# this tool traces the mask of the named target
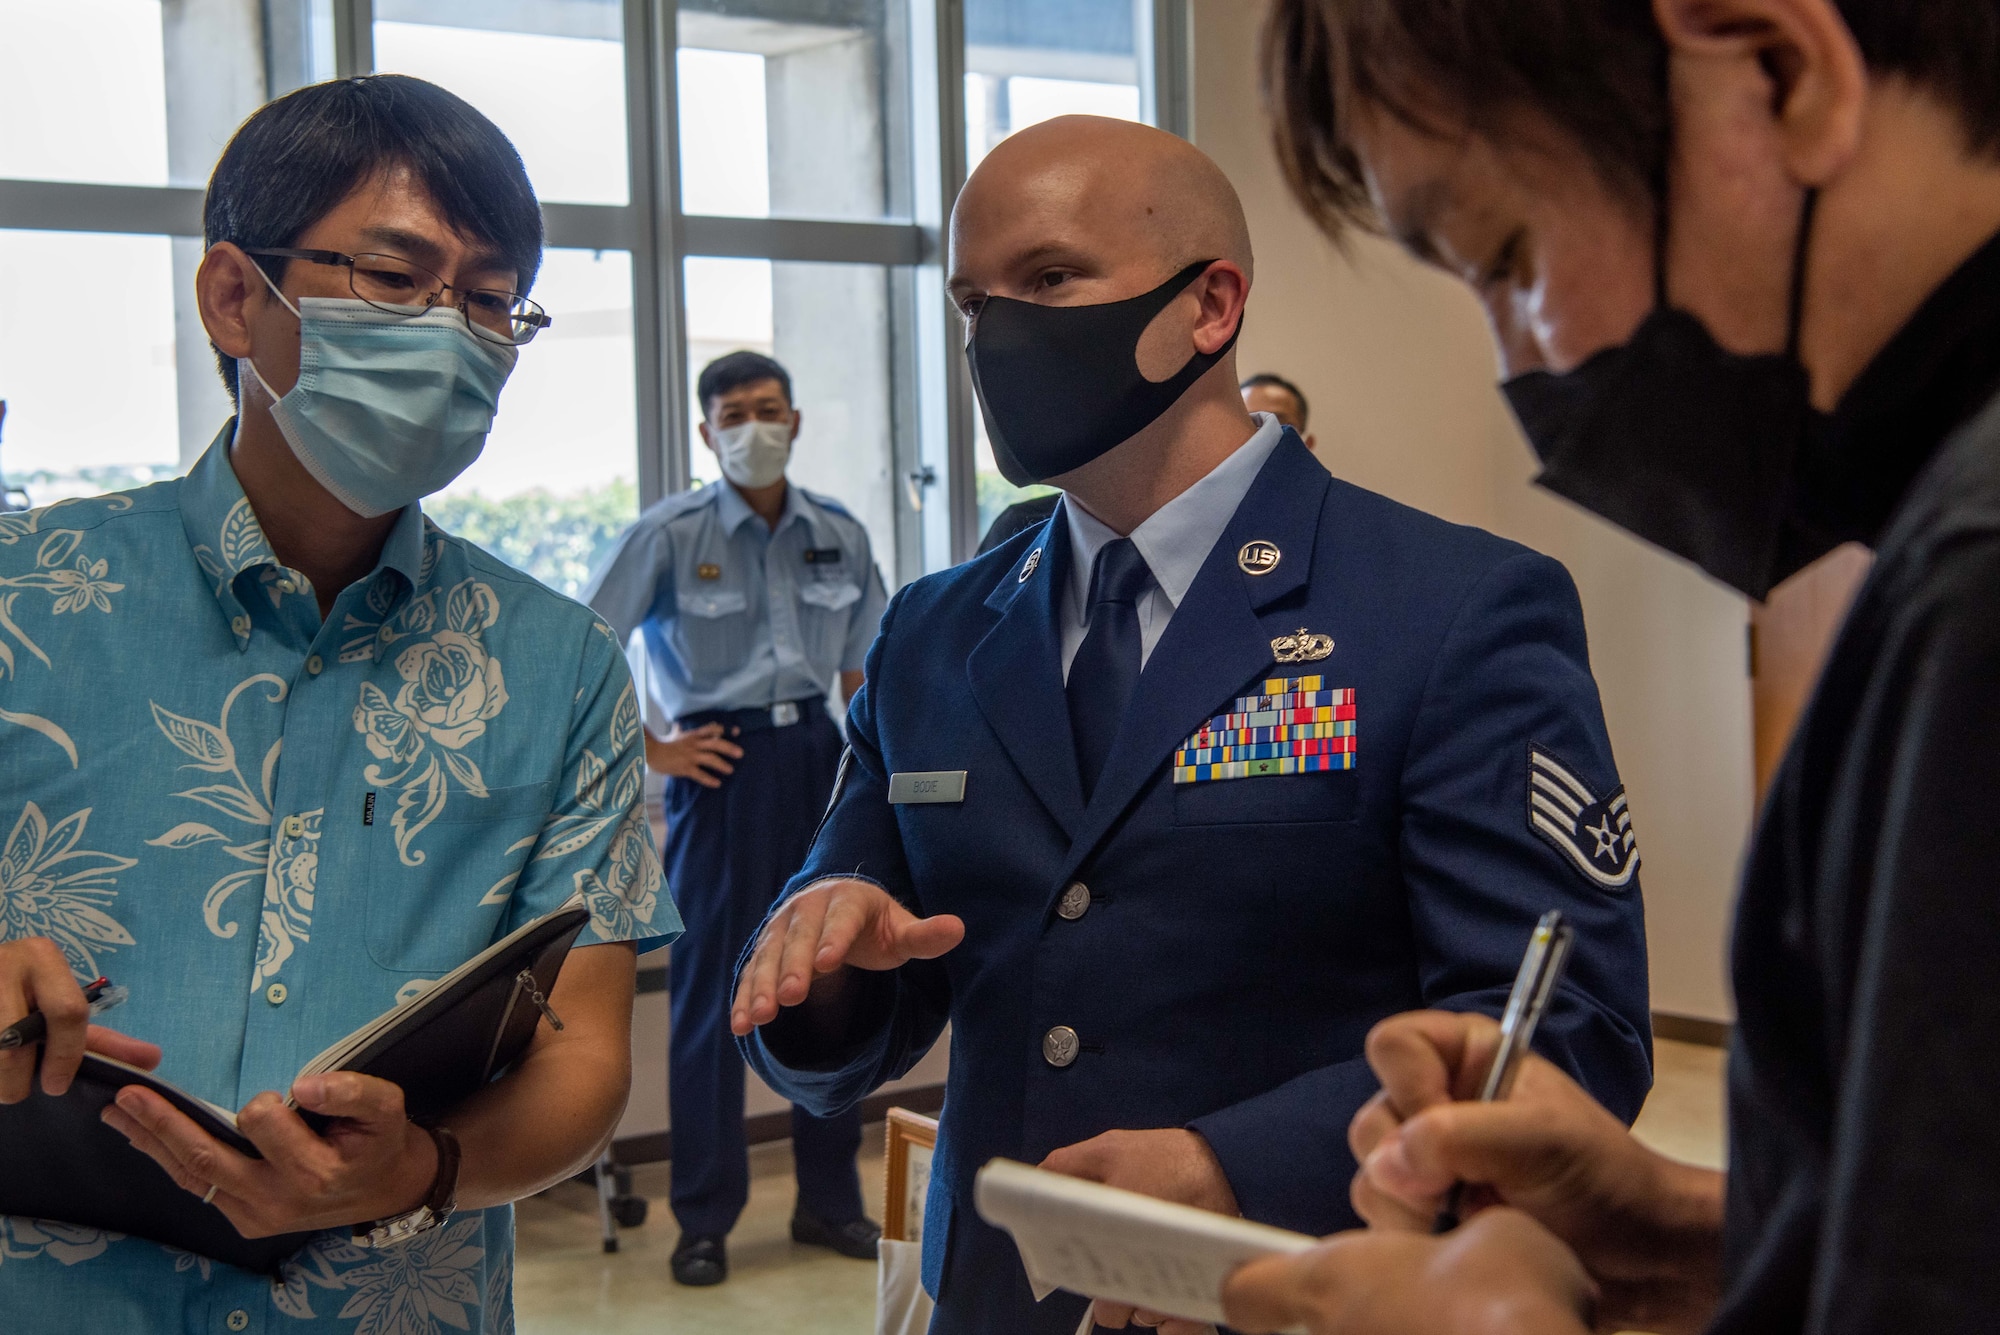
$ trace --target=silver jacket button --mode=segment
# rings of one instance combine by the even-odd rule
[[[1071,1027],[1058,1025],[1046,1032],[1042,1044],[1042,1051],[1045,1061],[1054,1068],[1065,1068],[1073,1064],[1080,1050],[1080,1042],[1077,1034]]]
[[[1060,917],[1069,921],[1075,921],[1083,917],[1093,903],[1091,893],[1086,885],[1079,881],[1071,883],[1064,892],[1057,910]]]

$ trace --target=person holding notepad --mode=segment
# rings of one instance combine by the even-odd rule
[[[1728,1170],[1714,1173],[1652,1153],[1560,1070],[1531,1057],[1507,1102],[1465,1105],[1494,1047],[1490,1023],[1424,1012],[1386,1021],[1369,1044],[1385,1089],[1352,1125],[1366,1167],[1352,1191],[1376,1229],[1239,1271],[1229,1290],[1231,1320],[1253,1331],[1307,1327],[1317,1335],[1560,1335],[1635,1329],[1679,1335],[1953,1335],[2000,1326],[2000,1139],[1992,1131],[2000,1042],[2000,440],[2000,10],[1989,0],[1278,0],[1265,49],[1283,157],[1297,194],[1326,229],[1380,228],[1468,283],[1487,302],[1514,406],[1553,488],[1756,599],[1846,540],[1875,554],[1769,787],[1742,873],[1731,949],[1737,1023],[1728,1061]],[[1443,1240],[1425,1232],[1454,1178],[1491,1205]]]
[[[431,524],[419,505],[478,456],[507,376],[549,317],[526,296],[541,258],[540,212],[517,153],[494,125],[459,98],[416,79],[380,75],[310,86],[262,108],[221,155],[207,194],[199,308],[238,411],[185,478],[0,519],[0,1028],[40,1011],[47,1042],[0,1055],[0,1105],[64,1094],[87,1047],[144,1067],[227,1112],[263,1158],[221,1144],[154,1091],[126,1085],[103,1117],[138,1149],[104,1172],[164,1175],[247,1237],[316,1232],[273,1276],[62,1220],[0,1217],[0,1324],[11,1335],[90,1330],[323,1332],[511,1329],[512,1202],[587,1166],[610,1135],[626,1098],[635,949],[678,934],[643,813],[640,717],[620,642],[588,611]],[[296,1077],[315,1053],[576,895],[590,917],[552,990],[530,989],[549,1015],[510,1072],[429,1126],[408,1121],[399,1085],[347,1071]],[[115,1032],[89,1029],[79,984],[104,973],[130,992]]]
[[[1054,481],[1066,494],[1053,517],[975,560],[908,585],[889,605],[849,719],[850,754],[817,842],[741,965],[731,1024],[773,1087],[818,1113],[849,1107],[918,1060],[951,1022],[952,1065],[923,1239],[938,1334],[1073,1335],[1086,1300],[1062,1294],[1037,1304],[1013,1243],[973,1211],[974,1173],[997,1155],[1314,1235],[1349,1224],[1347,1120],[1376,1089],[1362,1051],[1371,1024],[1413,1004],[1498,1012],[1536,920],[1558,907],[1577,927],[1571,972],[1539,1034],[1542,1052],[1629,1117],[1651,1084],[1636,828],[1615,775],[1572,583],[1558,563],[1489,534],[1448,524],[1334,479],[1290,429],[1244,408],[1233,351],[1254,267],[1241,206],[1221,170],[1183,139],[1129,122],[1070,116],[1019,131],[984,159],[953,211],[951,281],[995,455],[1012,481]]]

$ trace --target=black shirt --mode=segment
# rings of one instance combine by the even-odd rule
[[[1861,538],[1878,552],[1772,786],[1750,851],[1736,924],[1733,971],[1740,1018],[1730,1064],[1730,1172],[1724,1244],[1729,1289],[1713,1333],[1862,1332],[1903,1335],[2000,1329],[2000,396],[2000,239],[1995,239],[1936,291],[1845,396],[1818,451],[1799,469],[1798,517],[1827,536]]]

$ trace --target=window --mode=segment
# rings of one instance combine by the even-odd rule
[[[1175,122],[1179,0],[434,0],[0,0],[0,265],[12,318],[0,323],[0,399],[7,402],[0,472],[39,502],[176,475],[207,447],[230,412],[192,297],[203,187],[235,126],[266,99],[333,75],[394,70],[441,82],[484,111],[512,138],[544,203],[549,252],[533,293],[555,323],[524,351],[481,460],[427,507],[443,522],[560,588],[573,591],[612,537],[646,502],[714,475],[713,457],[699,443],[690,385],[709,357],[740,346],[766,349],[790,367],[805,420],[793,472],[803,485],[835,496],[869,526],[885,578],[895,584],[970,553],[993,513],[1013,497],[984,450],[941,280],[944,215],[963,175],[1001,137],[1070,110]],[[963,13],[964,46],[945,47],[954,5]]]
[[[965,113],[968,171],[998,143],[1019,129],[1063,115],[1082,114],[1141,120],[1141,80],[1133,0],[965,0]],[[1052,491],[1046,486],[1014,487],[998,472],[982,420],[974,420],[974,460],[978,529],[982,535],[1001,511],[1013,503]]]
[[[681,5],[678,21],[677,101],[683,208],[691,214],[869,219],[909,216],[907,152],[896,152],[907,107],[903,25],[890,17],[902,7],[878,0],[708,0]]]
[[[0,273],[5,275],[10,316],[0,322],[0,399],[7,401],[0,464],[8,485],[26,490],[31,505],[142,485],[183,471],[177,415],[174,268],[171,242],[166,237],[0,230]]]

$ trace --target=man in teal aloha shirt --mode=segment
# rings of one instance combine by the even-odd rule
[[[640,714],[620,645],[595,615],[429,523],[416,503],[474,457],[515,351],[546,319],[521,297],[540,258],[539,214],[517,158],[492,124],[442,89],[394,76],[320,84],[266,107],[237,134],[211,182],[200,304],[241,410],[185,479],[0,519],[0,1027],[37,1005],[52,1021],[40,1076],[29,1053],[0,1054],[0,1103],[67,1086],[85,1037],[74,982],[108,973],[131,997],[90,1046],[144,1065],[240,1117],[262,1161],[217,1146],[162,1101],[128,1088],[106,1119],[247,1234],[321,1230],[273,1279],[143,1240],[47,1221],[0,1216],[0,1330],[392,1334],[511,1330],[512,1201],[586,1165],[611,1132],[626,1098],[634,953],[679,933],[643,815]],[[462,1149],[454,1215],[399,1246],[357,1246],[353,1227],[396,1218],[435,1198],[450,1157],[434,1135],[406,1121],[396,1086],[350,1074],[293,1081],[316,1052],[501,937],[580,892],[592,917],[549,1000],[567,1026],[544,1026],[516,1068],[445,1120]],[[281,1103],[282,1092],[339,1119],[320,1137]],[[402,301],[370,302],[400,272],[420,285]]]

